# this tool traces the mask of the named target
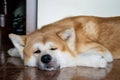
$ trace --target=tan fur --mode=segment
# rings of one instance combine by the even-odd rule
[[[76,54],[84,52],[90,49],[94,48],[99,51],[103,51],[104,52],[107,48],[112,54],[114,59],[119,59],[120,57],[120,17],[106,17],[106,18],[90,16],[79,16],[75,17],[72,17],[66,18],[62,20],[58,21],[54,23],[43,26],[43,28],[34,32],[30,33],[32,34],[27,35],[26,39],[24,39],[26,44],[25,47],[24,51],[26,56],[30,56],[35,51],[32,49],[32,45],[36,42],[38,42],[40,41],[44,43],[47,41],[53,41],[60,50],[65,51],[69,51],[73,57],[74,56],[76,55]],[[63,31],[69,28],[73,28],[75,32],[75,51],[70,50],[70,49],[67,44],[66,44],[64,40],[62,40],[58,34]]]
[[[72,17],[64,19],[60,21],[56,22],[55,23],[44,26],[44,27],[36,32],[35,31],[34,33],[36,37],[38,32],[38,37],[40,33],[42,33],[47,37],[48,33],[49,34],[53,35],[52,34],[60,32],[68,28],[73,27],[74,27],[74,29],[76,33],[76,49],[77,53],[83,52],[91,47],[91,48],[94,47],[101,45],[107,48],[113,53],[113,57],[116,58],[120,58],[120,17],[115,17],[105,18],[89,16],[84,16],[80,17]],[[33,35],[33,33],[30,35],[29,36]]]

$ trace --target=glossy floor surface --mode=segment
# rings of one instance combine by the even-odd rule
[[[120,60],[116,60],[112,63],[108,64],[108,67],[104,69],[93,68],[83,67],[79,67],[65,68],[60,70],[52,71],[43,71],[37,68],[33,67],[29,67],[23,66],[23,64],[20,58],[10,57],[7,55],[7,49],[3,49],[5,50],[0,50],[0,80],[120,80]],[[7,47],[7,46],[8,45],[4,46]]]

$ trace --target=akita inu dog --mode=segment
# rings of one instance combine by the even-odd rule
[[[34,31],[30,34],[21,36],[21,35],[10,34],[9,36],[11,40],[15,47],[15,48],[8,50],[9,55],[14,56],[20,56],[23,60],[25,65],[30,66],[35,66],[41,68],[39,69],[48,70],[54,70],[59,68],[75,66],[79,66],[98,67],[104,68],[106,67],[108,63],[113,61],[113,59],[120,59],[120,17],[105,17],[85,16],[75,16],[77,17],[72,17],[66,18],[61,20],[44,26],[39,30]]]

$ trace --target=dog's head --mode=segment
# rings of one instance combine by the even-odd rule
[[[75,37],[74,33],[74,29],[70,28],[58,33],[46,33],[48,32],[41,33],[40,31],[36,31],[28,35],[23,36],[12,34],[9,35],[10,38],[14,45],[18,50],[21,56],[22,59],[23,57],[24,63],[25,65],[32,66],[36,66],[40,68],[40,69],[47,70],[54,70],[60,67],[63,67],[75,64],[69,61],[73,60],[74,56],[75,56],[74,53],[73,49],[74,45],[74,41]],[[71,46],[73,47],[70,47]]]

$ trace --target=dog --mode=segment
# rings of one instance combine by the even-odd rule
[[[109,63],[113,61],[113,59],[120,59],[120,17],[107,17],[87,16],[75,16],[73,17],[68,17],[50,24],[46,25],[45,24],[42,28],[35,31],[27,35],[23,35],[9,34],[9,38],[10,38],[15,47],[8,50],[8,54],[11,56],[19,57],[23,60],[24,64],[24,65],[38,67],[43,70],[55,70],[60,68],[78,66],[82,66],[100,68],[105,68]]]

